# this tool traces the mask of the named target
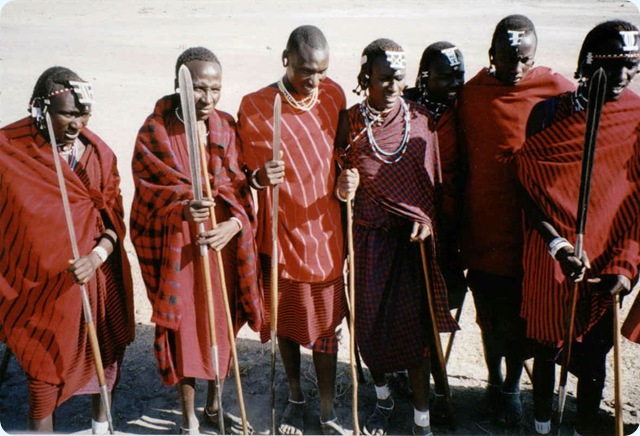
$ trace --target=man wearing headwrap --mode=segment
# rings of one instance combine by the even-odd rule
[[[84,315],[80,284],[84,285],[89,298],[100,349],[108,391],[112,391],[117,384],[125,348],[134,338],[133,291],[129,265],[122,241],[126,235],[115,154],[103,141],[86,127],[91,114],[92,87],[75,73],[65,67],[53,67],[44,71],[36,83],[30,103],[31,116],[0,129],[0,226],[2,230],[0,242],[0,339],[13,353],[27,376],[29,391],[29,430],[52,433],[54,409],[74,394],[93,394],[92,426],[94,433],[107,433],[107,416],[99,394],[100,388]],[[52,153],[59,153],[80,257],[71,261],[73,253]],[[50,114],[53,131],[48,131],[44,113]],[[52,142],[57,143],[57,150],[52,150]]]

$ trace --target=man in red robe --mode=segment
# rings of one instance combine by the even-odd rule
[[[438,261],[446,284],[450,309],[460,309],[467,289],[467,285],[460,262],[458,239],[459,235],[461,163],[457,137],[456,102],[460,91],[464,83],[464,61],[461,51],[453,44],[447,41],[439,41],[428,46],[422,55],[415,87],[405,90],[404,97],[423,105],[430,113],[431,127],[436,133],[436,149],[438,153],[437,168],[441,182],[436,185],[436,196],[438,235]],[[446,401],[444,386],[443,371],[439,367],[437,355],[434,351],[431,355],[432,372],[435,387],[434,400],[430,405],[431,413],[431,422],[435,424],[453,424],[453,413],[450,402]]]
[[[122,243],[126,233],[115,154],[103,141],[86,127],[91,112],[92,86],[66,67],[52,67],[43,72],[35,86],[30,105],[31,116],[0,129],[0,225],[2,229],[0,247],[0,341],[5,342],[27,375],[29,390],[29,430],[52,433],[54,409],[74,394],[93,393],[93,430],[97,433],[107,433],[107,417],[100,398],[95,364],[84,318],[81,291],[77,283],[83,284],[89,297],[109,392],[114,389],[118,380],[125,348],[134,338],[133,292],[129,264]],[[69,262],[73,254],[54,162],[53,152],[60,154],[80,258]],[[53,132],[47,129],[44,115],[47,111],[51,117]],[[53,151],[51,144],[54,139],[58,149]]]
[[[289,398],[281,419],[279,429],[282,434],[303,434],[305,401],[300,382],[300,345],[311,348],[318,381],[322,430],[328,432],[342,432],[333,407],[338,345],[335,332],[346,312],[342,271],[344,260],[343,237],[339,201],[333,196],[336,173],[333,158],[333,146],[339,112],[346,107],[345,95],[341,87],[326,76],[329,63],[329,48],[323,33],[315,26],[300,26],[292,32],[282,56],[285,75],[277,82],[243,97],[238,114],[238,134],[251,184],[257,190],[258,206],[258,221],[257,242],[261,260],[267,310],[265,321],[270,318],[270,272],[272,262],[278,263],[278,342],[289,385]],[[273,102],[277,94],[282,95],[281,136],[282,158],[273,160]],[[272,215],[278,213],[278,259],[272,259]],[[263,188],[279,184],[279,204],[277,212],[272,210],[272,189]],[[261,339],[266,342],[269,338],[270,322],[264,322]]]
[[[156,324],[156,338],[154,348],[163,384],[177,385],[183,411],[181,432],[197,434],[199,424],[194,404],[196,378],[209,380],[205,417],[212,425],[219,425],[219,408],[215,387],[205,292],[200,252],[200,246],[204,245],[222,252],[229,305],[235,334],[247,320],[254,330],[261,328],[262,304],[258,285],[251,196],[245,177],[239,167],[239,156],[235,141],[235,123],[230,115],[214,109],[220,97],[221,81],[221,66],[216,56],[206,48],[194,47],[182,53],[176,63],[176,88],[178,70],[183,63],[188,67],[192,77],[197,121],[205,123],[207,129],[206,160],[213,198],[200,201],[194,201],[188,151],[179,97],[175,94],[161,98],[139,132],[134,151],[132,166],[136,189],[131,212],[131,237],[139,258],[142,274],[153,309],[152,321]],[[231,354],[226,317],[216,256],[212,254],[209,258],[213,295],[215,329],[219,352],[220,389],[229,370]],[[224,413],[226,431],[237,433],[242,431],[241,422],[237,417]],[[214,205],[218,226],[212,230],[210,225],[209,208]],[[197,226],[203,223],[206,231],[200,233]]]
[[[533,106],[540,101],[573,87],[570,82],[545,67],[532,68],[537,45],[537,37],[533,22],[521,15],[512,15],[504,18],[497,24],[489,53],[491,67],[483,69],[463,87],[458,106],[461,148],[466,165],[466,175],[461,242],[461,252],[464,264],[468,270],[467,279],[476,304],[477,321],[481,328],[488,375],[486,394],[487,405],[490,410],[506,414],[495,418],[505,419],[509,426],[518,424],[522,416],[519,387],[525,356],[525,322],[520,316],[522,265],[522,213],[518,198],[518,188],[514,162],[504,162],[524,143],[526,121]],[[501,367],[503,356],[506,364],[506,378],[503,378]]]
[[[551,406],[555,373],[554,362],[565,335],[565,320],[574,283],[579,281],[574,340],[571,369],[578,377],[576,434],[599,432],[595,424],[606,376],[605,366],[606,356],[613,344],[612,319],[612,293],[628,293],[637,279],[640,259],[640,97],[627,88],[637,71],[640,55],[638,28],[627,22],[615,20],[597,25],[585,38],[578,61],[576,76],[580,84],[576,91],[561,94],[537,105],[532,112],[527,127],[528,141],[517,154],[518,176],[533,204],[524,239],[524,267],[522,315],[527,320],[527,335],[538,343],[535,354],[534,391],[536,429],[542,434],[550,432]],[[577,258],[572,244],[575,234],[586,122],[586,110],[589,78],[601,66],[607,75],[607,88],[599,126],[584,241],[584,250],[589,260]]]
[[[425,107],[402,98],[405,81],[406,57],[401,46],[390,39],[377,39],[364,48],[357,87],[367,92],[365,99],[352,107],[342,115],[336,142],[345,170],[339,175],[337,195],[345,201],[354,195],[354,238],[356,291],[355,295],[356,335],[363,359],[369,368],[374,381],[377,400],[373,411],[362,429],[368,435],[387,435],[390,418],[395,406],[384,373],[407,369],[411,383],[413,408],[412,433],[418,435],[432,435],[429,407],[429,374],[435,322],[438,332],[450,332],[458,328],[448,309],[446,288],[437,260],[437,192],[440,180],[437,144],[431,127],[432,121]],[[425,244],[426,256],[422,260],[420,244]],[[430,275],[425,277],[422,266],[424,260]],[[441,387],[446,381],[440,376]]]

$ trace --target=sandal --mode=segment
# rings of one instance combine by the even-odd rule
[[[180,435],[198,435],[200,434],[199,427],[193,428],[195,429],[190,428],[186,428],[180,427]]]
[[[377,400],[374,411],[369,417],[363,428],[363,433],[370,436],[375,436],[386,435],[388,431],[390,418],[394,409],[394,404],[393,399],[390,397],[385,400]],[[384,405],[380,402],[384,401]]]
[[[413,435],[418,436],[433,436],[430,425],[425,427],[414,424],[412,431]]]
[[[336,416],[332,419],[328,421],[323,421],[320,418],[320,423],[323,435],[346,435],[348,434],[344,429]]]
[[[240,435],[244,434],[243,423],[241,418],[224,411],[223,412],[225,434]],[[219,411],[209,412],[205,406],[204,411],[204,415],[207,422],[215,427],[217,432],[219,429]],[[254,430],[250,423],[247,423],[248,434],[253,434]]]
[[[282,415],[278,429],[278,432],[283,435],[302,435],[304,428],[304,417],[306,406],[306,401],[296,401],[289,399]]]
[[[502,397],[505,416],[505,420],[507,427],[515,427],[519,425],[522,420],[523,412],[522,408],[522,404],[520,396],[520,392],[519,390],[515,392],[508,392],[502,391]]]

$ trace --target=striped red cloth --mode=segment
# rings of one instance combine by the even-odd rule
[[[52,391],[53,395],[33,398],[29,415],[36,420],[51,414],[56,407],[89,383],[96,372],[83,316],[80,290],[67,270],[69,259],[73,258],[51,147],[35,126],[31,118],[26,118],[0,129],[0,224],[2,239],[0,254],[0,338],[14,354],[30,381]],[[119,242],[125,237],[124,214],[115,155],[100,138],[85,128],[79,138],[87,147],[74,171],[66,164],[62,164],[80,254],[89,254],[107,226],[117,232]],[[101,349],[103,365],[107,368],[121,360],[126,346],[134,337],[133,291],[129,265],[123,245],[119,243],[114,252],[86,285]],[[113,388],[116,378],[111,378],[109,388]]]
[[[160,99],[139,132],[133,156],[132,169],[136,188],[131,213],[131,237],[140,261],[141,271],[153,309],[152,321],[156,323],[156,339],[154,349],[164,384],[176,384],[181,377],[213,378],[204,289],[199,249],[192,239],[197,230],[194,224],[184,220],[182,216],[184,205],[193,198],[187,146],[183,125],[175,113],[180,101],[176,94]],[[253,234],[254,221],[250,191],[243,173],[240,169],[233,118],[226,113],[214,111],[206,122],[209,132],[207,145],[209,174],[218,222],[226,220],[233,216],[242,222],[243,228],[222,251],[230,306],[236,333],[246,320],[255,331],[260,329],[262,317],[262,301],[258,281],[256,250]],[[220,354],[220,367],[223,375],[228,369],[230,346],[215,253],[210,251],[210,264],[212,276],[216,333]]]
[[[332,157],[339,112],[347,106],[344,93],[338,84],[327,78],[320,83],[318,94],[318,102],[308,113],[295,109],[283,100],[281,120],[281,148],[285,165],[285,181],[280,185],[278,218],[279,268],[282,277],[294,281],[310,283],[324,282],[341,276],[344,252],[339,203],[333,195],[336,177],[336,170]],[[273,131],[273,102],[278,89],[275,84],[243,97],[238,111],[238,134],[247,167],[251,170],[261,167],[273,157],[272,145]],[[258,222],[257,241],[260,253],[271,255],[271,223],[272,209],[271,189],[258,190]]]
[[[606,102],[602,112],[594,163],[584,242],[584,248],[592,263],[585,278],[592,278],[607,274],[621,274],[635,282],[640,262],[640,176],[640,97],[626,89],[618,102]],[[557,96],[557,110],[554,123],[530,138],[516,156],[520,181],[530,196],[562,237],[575,242],[575,229],[586,121],[586,111],[574,112],[571,92]],[[524,253],[523,304],[521,314],[527,321],[527,335],[539,341],[557,342],[563,339],[565,317],[572,284],[565,279],[558,264],[549,255],[547,246],[535,230],[526,227]],[[611,305],[612,296],[594,291],[595,287],[585,280],[579,285],[580,295],[576,317],[576,337],[581,336],[599,320]]]
[[[461,149],[467,163],[466,186],[463,202],[463,226],[461,246],[463,260],[467,268],[494,274],[517,277],[521,275],[522,239],[522,213],[518,198],[516,169],[513,161],[504,161],[524,144],[526,123],[531,110],[537,102],[574,88],[570,81],[544,67],[538,67],[530,70],[517,86],[507,86],[493,77],[486,68],[482,70],[464,85],[458,103]]]
[[[287,104],[284,97],[281,114],[281,148],[285,165],[285,181],[279,187],[278,231],[279,257],[278,261],[280,293],[278,297],[279,305],[278,333],[304,346],[309,346],[333,333],[346,313],[342,274],[344,252],[340,205],[334,194],[336,170],[332,157],[339,112],[346,107],[345,94],[338,84],[327,78],[319,84],[318,101],[310,111],[300,111]],[[272,144],[273,132],[273,101],[279,91],[276,83],[243,97],[238,112],[238,134],[247,168],[251,170],[257,169],[273,158]],[[272,188],[257,191],[258,207],[257,243],[260,254],[270,257],[272,248]],[[268,271],[263,269],[265,286],[265,313],[262,340],[269,340],[270,321]]]
[[[348,110],[350,146],[340,157],[345,168],[357,168],[360,174],[360,185],[356,193],[354,208],[354,232],[356,275],[356,334],[362,356],[369,369],[386,372],[416,367],[427,356],[431,336],[428,305],[419,245],[409,241],[413,221],[428,224],[435,235],[426,242],[429,249],[428,264],[435,305],[436,321],[439,331],[452,331],[458,328],[448,309],[446,288],[436,258],[436,187],[438,183],[438,156],[434,135],[429,126],[430,120],[426,109],[408,100],[410,119],[410,137],[406,151],[395,163],[383,163],[376,155],[366,134],[361,134],[365,125],[359,104]],[[385,152],[391,152],[399,147],[405,130],[404,111],[399,100],[394,110],[385,116],[383,124],[372,128],[374,137],[379,147]]]

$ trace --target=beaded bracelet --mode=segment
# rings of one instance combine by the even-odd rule
[[[568,242],[568,240],[562,237],[555,237],[549,244],[549,253],[551,257],[557,260],[556,256],[559,251],[563,248],[569,248],[573,249],[573,245]]]

